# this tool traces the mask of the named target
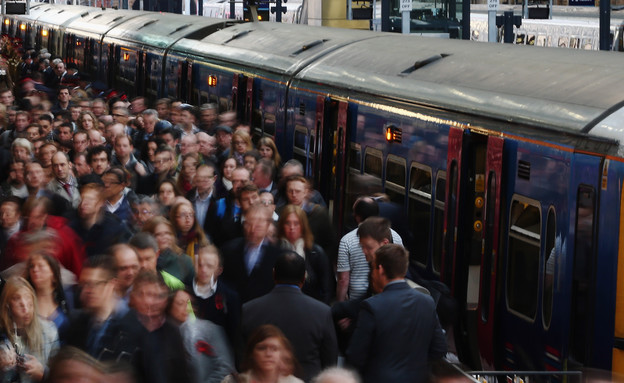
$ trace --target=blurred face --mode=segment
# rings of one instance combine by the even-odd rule
[[[258,150],[262,158],[265,158],[271,160],[273,155],[273,151],[271,147],[267,146],[260,146]]]
[[[81,201],[78,210],[80,217],[84,218],[88,218],[98,213],[102,205],[102,201],[100,200],[99,195],[96,190],[86,190],[81,193]]]
[[[247,192],[242,192],[241,194],[239,203],[241,208],[243,212],[247,211],[251,206],[259,202],[260,198],[257,192],[255,191],[251,191]]]
[[[136,250],[139,260],[139,264],[141,269],[146,270],[151,270],[156,271],[157,260],[158,256],[156,252],[150,248],[145,249],[138,249]]]
[[[249,170],[250,173],[253,173],[257,164],[255,157],[251,156],[245,156],[244,159],[244,167]]]
[[[9,307],[11,314],[11,316],[18,328],[22,328],[29,325],[32,321],[35,315],[33,298],[31,292],[25,288],[20,288],[9,299]]]
[[[250,174],[248,170],[243,168],[238,168],[233,171],[231,179],[234,193],[238,193],[238,192],[246,183],[250,181]]]
[[[14,97],[11,91],[6,91],[0,94],[0,103],[1,103],[8,107],[12,105],[14,101]]]
[[[17,224],[20,218],[20,214],[19,207],[16,203],[10,202],[6,202],[0,206],[0,223],[3,229],[7,229],[11,228]]]
[[[20,159],[26,161],[30,160],[30,155],[27,149],[23,147],[19,146],[13,146],[12,150],[13,158],[17,160]]]
[[[71,109],[70,107],[71,117],[72,121],[75,122],[79,119],[82,109],[79,107],[72,107]]]
[[[306,195],[307,189],[307,185],[300,181],[292,181],[287,183],[286,190],[287,198],[290,204],[298,206],[302,206],[304,202]]]
[[[115,152],[119,158],[125,159],[129,157],[133,150],[133,146],[130,143],[127,137],[122,137],[124,138],[117,139],[115,142],[114,148]]]
[[[26,138],[31,142],[35,141],[36,140],[40,137],[39,130],[39,128],[35,126],[30,126],[32,127],[28,127],[26,133]]]
[[[202,110],[201,113],[201,121],[203,125],[212,126],[215,122],[217,119],[217,114],[216,109],[210,109],[206,110]]]
[[[219,258],[216,253],[208,252],[203,252],[198,256],[197,263],[196,278],[197,282],[201,285],[205,285],[209,284],[212,278],[217,279],[223,270],[219,263]]]
[[[96,117],[100,116],[104,114],[105,108],[104,103],[100,102],[95,102],[92,104],[91,111],[94,113]]]
[[[76,174],[79,177],[86,175],[91,173],[91,167],[87,164],[85,155],[82,155],[75,158],[74,163]]]
[[[175,148],[177,144],[172,134],[168,133],[166,134],[161,135],[161,137],[165,142],[167,145],[173,148]]]
[[[95,310],[100,308],[105,305],[114,287],[114,281],[107,278],[106,272],[104,270],[97,268],[83,268],[79,278],[79,285],[81,289],[80,298],[84,307],[89,310]]]
[[[139,227],[143,227],[146,222],[154,216],[154,211],[153,213],[152,207],[150,203],[141,203],[133,209],[134,220],[135,224]]]
[[[168,182],[166,182],[161,185],[159,189],[158,196],[160,202],[165,206],[171,206],[173,203],[176,196],[175,195],[174,187]]]
[[[75,134],[73,138],[73,147],[75,152],[77,153],[86,151],[88,147],[88,139],[87,135],[83,133],[78,133],[80,134]]]
[[[153,133],[155,128],[155,124],[157,123],[157,120],[155,116],[149,115],[145,114],[147,115],[143,115],[143,124],[145,132],[149,134]]]
[[[183,204],[183,205],[179,207],[176,216],[176,223],[179,230],[184,234],[188,233],[191,229],[195,221],[195,214],[192,206],[187,204]]]
[[[217,144],[220,148],[224,149],[229,147],[231,143],[232,139],[232,134],[220,130],[216,132],[215,137],[216,135]]]
[[[21,114],[16,115],[15,122],[15,126],[17,131],[21,132],[25,130],[28,126],[29,124],[29,120],[27,114],[23,113],[19,113]]]
[[[132,305],[139,314],[149,318],[156,318],[163,315],[167,304],[167,292],[166,287],[163,287],[155,283],[143,283],[133,287],[132,298]]]
[[[190,111],[188,111],[184,110],[180,112],[180,116],[181,124],[186,125],[184,126],[190,127],[195,121],[195,119]]]
[[[44,207],[41,204],[33,209],[28,216],[28,223],[27,225],[28,231],[34,231],[42,229],[44,226],[47,218],[47,214]]]
[[[121,290],[125,291],[132,285],[137,274],[140,268],[138,257],[134,250],[127,248],[123,248],[115,253],[116,273],[117,282]]]
[[[172,162],[171,153],[167,152],[161,152],[156,154],[153,162],[156,174],[163,174],[169,171],[172,166]]]
[[[104,151],[99,153],[95,154],[91,157],[90,165],[94,173],[101,176],[109,167],[109,163],[107,155]]]
[[[171,247],[174,242],[174,236],[170,229],[168,225],[162,224],[157,225],[153,234],[156,240],[161,251]]]
[[[187,158],[187,159],[183,161],[181,171],[182,176],[187,180],[191,181],[194,177],[196,174],[196,167],[199,163],[193,158]]]
[[[364,252],[367,262],[372,263],[375,258],[375,252],[383,245],[389,242],[386,240],[379,242],[373,238],[369,237],[360,237],[359,241],[363,252]]]
[[[54,277],[52,269],[48,263],[43,257],[39,256],[34,256],[31,261],[29,270],[28,270],[30,278],[32,281],[35,288],[44,287],[54,287]]]
[[[168,119],[169,117],[169,108],[166,103],[161,103],[156,106],[156,110],[158,113],[159,120],[160,119]]]
[[[100,145],[103,143],[102,136],[102,134],[96,129],[92,129],[88,131],[89,143],[89,147],[92,147]]]
[[[63,89],[59,91],[59,93],[58,98],[61,103],[68,103],[71,97],[68,89]]]
[[[102,181],[104,185],[104,198],[108,200],[120,195],[123,191],[125,186],[124,184],[120,182],[116,176],[112,174],[106,174],[102,177]]]
[[[38,120],[39,125],[41,126],[42,132],[42,136],[47,136],[45,135],[49,134],[52,129],[52,124],[50,121],[44,120]]]
[[[95,125],[95,122],[90,114],[84,114],[82,117],[82,126],[81,124],[82,129],[87,130],[93,129]]]
[[[284,231],[286,238],[289,242],[293,243],[302,237],[302,230],[300,221],[296,214],[293,213],[289,214],[284,223]]]
[[[61,126],[63,127],[59,127],[58,135],[59,139],[63,142],[67,142],[71,140],[72,136],[71,128],[66,126]]]
[[[237,136],[232,141],[234,151],[235,151],[240,154],[244,154],[248,149],[247,142],[241,138]]]
[[[183,323],[187,320],[188,316],[188,303],[190,300],[190,295],[182,290],[178,290],[174,296],[169,314],[170,314],[172,318],[181,323]]]
[[[280,339],[275,337],[270,337],[259,343],[254,347],[252,359],[253,358],[255,367],[259,370],[266,373],[274,372],[280,368],[281,360],[281,356],[283,348]]]
[[[43,166],[47,167],[51,166],[51,162],[53,155],[57,153],[57,151],[58,151],[56,147],[52,145],[45,145],[40,149],[39,154],[40,161]]]
[[[57,179],[64,180],[68,179],[71,169],[71,165],[63,153],[56,153],[52,159],[52,169],[54,174]]]
[[[26,181],[27,186],[34,189],[39,188],[42,184],[44,180],[44,175],[43,170],[40,164],[34,163],[30,163],[26,168],[25,183]]]
[[[123,112],[118,109],[117,109],[115,110],[114,110],[112,115],[113,117],[113,121],[120,124],[124,125],[128,122],[129,116],[124,113],[126,112]]]
[[[203,132],[196,135],[198,140],[199,150],[200,153],[205,156],[210,156],[214,154],[216,150],[216,139]]]
[[[155,152],[157,148],[157,144],[154,142],[149,142],[147,146],[147,152],[149,161],[153,163],[155,160]]]
[[[246,240],[254,245],[259,245],[267,235],[269,227],[269,217],[261,211],[257,210],[250,213],[245,216],[246,218],[243,225]]]
[[[196,137],[191,135],[187,135],[181,140],[180,149],[180,153],[183,155],[190,153],[194,153],[198,151],[198,146]]]
[[[57,76],[61,76],[65,71],[65,67],[64,63],[58,63],[53,69],[55,73]],[[60,92],[66,91],[68,95],[69,93],[70,92],[66,89],[65,89]]]
[[[170,121],[173,125],[176,125],[181,123],[181,119],[179,110],[175,107],[172,106],[169,113]]]
[[[223,168],[223,177],[231,181],[233,172],[236,167],[236,161],[232,158],[230,158],[225,161]]]

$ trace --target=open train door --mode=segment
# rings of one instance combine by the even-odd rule
[[[457,303],[457,321],[454,327],[454,334],[457,351],[462,362],[474,368],[481,369],[484,361],[486,365],[493,365],[494,309],[500,214],[503,141],[501,137],[489,136],[475,129],[467,130],[451,127],[449,133],[445,214],[444,247],[441,278],[450,288],[451,292]]]
[[[321,96],[317,96],[317,101],[314,142],[311,146],[312,153],[316,154],[313,158],[313,171],[315,187],[319,190],[328,205],[329,210],[338,226],[338,230],[341,230],[343,225],[341,212],[343,211],[345,185],[346,177],[346,145],[348,128],[347,124],[349,105],[347,101],[339,101]]]

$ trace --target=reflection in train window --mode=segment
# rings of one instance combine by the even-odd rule
[[[276,131],[276,119],[274,114],[265,112],[264,115],[264,134],[273,137],[275,137]]]
[[[584,38],[582,44],[581,48],[585,50],[592,50],[592,46],[593,46],[591,38]]]
[[[382,169],[382,154],[379,150],[371,148],[367,148],[365,154],[364,173],[373,176],[381,181]]]
[[[413,239],[413,247],[411,253],[411,259],[424,267],[427,265],[427,257],[429,246],[429,236],[430,230],[432,179],[431,168],[420,164],[412,164],[409,181],[410,186],[409,193],[409,204],[408,209],[410,228]]]
[[[443,244],[444,220],[446,177],[446,172],[439,171],[437,177],[435,192],[434,221],[433,230],[434,230],[432,248],[433,246],[433,268],[436,273],[439,274],[441,270],[441,265]]]
[[[556,219],[554,207],[551,206],[548,213],[546,232],[546,237],[544,258],[543,299],[542,298],[543,322],[544,328],[549,328],[551,321],[552,315],[555,269],[557,254],[557,250],[555,246],[556,242]]]
[[[509,309],[530,320],[534,320],[536,315],[538,295],[538,283],[540,251],[541,216],[538,203],[522,197],[515,197],[511,207],[509,227],[509,242],[507,273],[507,297]]]
[[[568,46],[568,42],[566,37],[560,37],[558,41],[558,47],[566,47]]]
[[[516,37],[516,44],[523,45],[525,42],[525,34],[517,34]]]
[[[386,164],[386,175],[385,190],[392,202],[402,206],[404,205],[405,197],[406,163],[405,159],[391,155],[389,155]]]
[[[348,168],[345,192],[345,201],[343,219],[344,224],[347,230],[355,229],[356,225],[352,215],[352,208],[356,199],[362,192],[361,176],[360,172],[361,166],[361,149],[360,144],[350,143],[348,157],[347,169]]]
[[[348,165],[349,169],[354,171],[357,173],[359,173],[361,169],[361,149],[359,144],[351,143],[349,150]]]
[[[579,48],[579,44],[580,40],[579,38],[571,37],[570,40],[569,47],[573,49],[575,49]]]
[[[532,46],[535,45],[535,41],[536,39],[535,35],[529,35],[527,44]]]
[[[294,160],[295,159],[301,162],[306,169],[307,159],[307,152],[306,147],[308,135],[307,134],[307,127],[298,125],[295,128],[294,136],[293,151]]]

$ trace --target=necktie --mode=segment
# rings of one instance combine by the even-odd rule
[[[65,190],[70,197],[72,196],[71,187],[72,186],[68,183],[66,183],[62,185]]]

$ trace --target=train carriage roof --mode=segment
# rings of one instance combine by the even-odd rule
[[[92,13],[85,17],[73,20],[67,27],[67,30],[71,32],[81,32],[99,35],[103,35],[113,28],[127,21],[127,20],[141,16],[145,14],[144,12],[136,11],[118,11],[110,8],[106,8],[97,13]]]
[[[385,34],[373,39],[353,43],[322,58],[301,72],[300,77],[311,82],[323,80],[328,86],[350,90],[357,89],[380,96],[409,100],[470,113],[477,111],[480,115],[538,126],[544,126],[576,133],[583,133],[592,122],[608,110],[624,100],[624,74],[621,69],[622,57],[616,53],[542,48],[413,37]]]
[[[37,8],[37,11],[41,11],[36,18],[37,23],[44,23],[50,25],[62,26],[77,18],[88,17],[88,15],[101,12],[99,8],[72,5],[58,6],[46,5]]]
[[[305,27],[289,24],[265,23],[245,23],[235,25],[207,36],[199,42],[181,40],[175,48],[202,56],[211,56],[244,63],[258,67],[270,68],[278,72],[293,72],[315,58],[351,42],[374,37],[370,32],[354,30],[312,27]]]
[[[222,27],[227,22],[221,19],[215,19],[198,16],[182,16],[174,14],[167,14],[152,12],[142,12],[141,16],[130,19],[114,28],[106,36],[133,42],[139,44],[143,44],[164,49],[167,48],[180,39],[186,37],[188,38],[199,39],[209,34]]]

